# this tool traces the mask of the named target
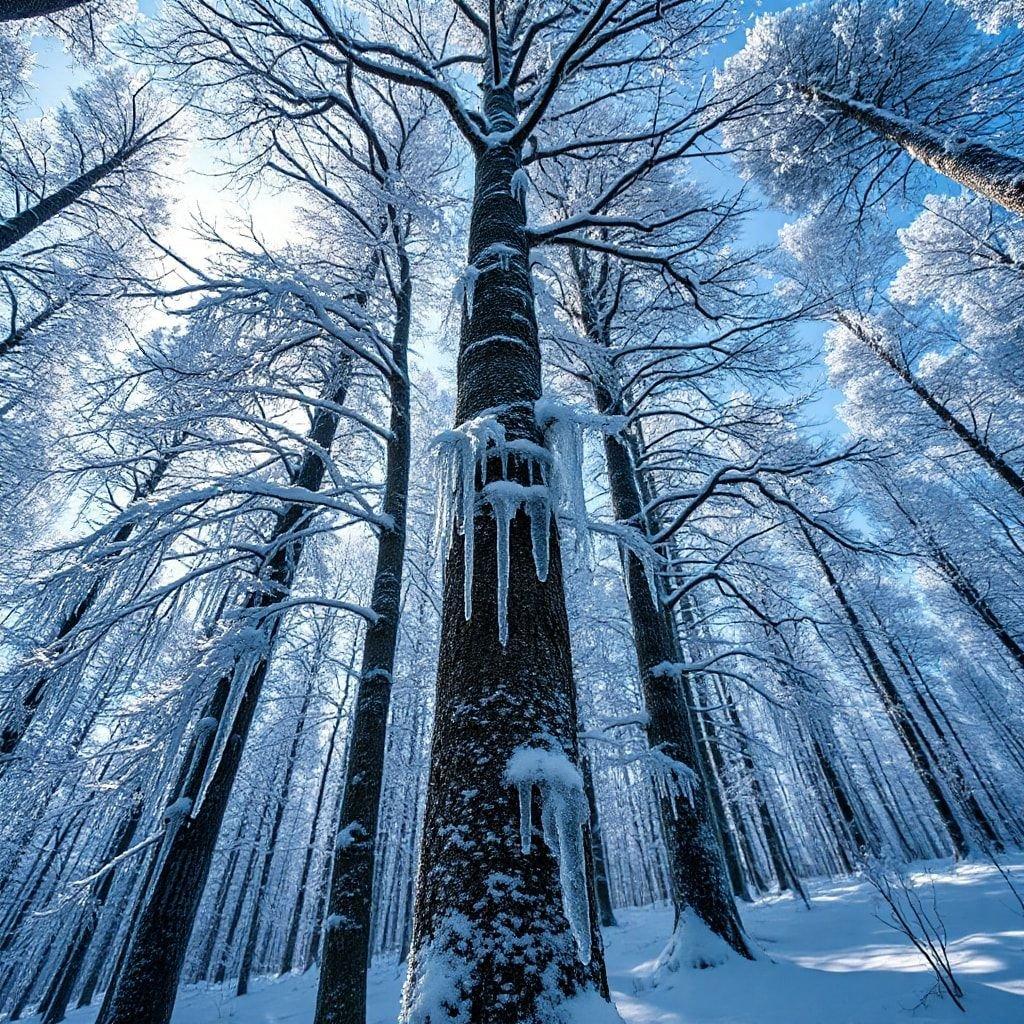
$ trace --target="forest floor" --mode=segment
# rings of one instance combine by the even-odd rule
[[[1024,1024],[1024,911],[994,866],[974,861],[951,868],[948,862],[916,865],[911,877],[929,910],[934,903],[946,929],[951,961],[964,993],[965,1014],[935,992],[933,976],[912,944],[883,921],[886,912],[870,886],[855,877],[810,885],[811,909],[789,897],[769,898],[743,910],[748,930],[766,954],[760,962],[734,961],[710,970],[681,970],[656,979],[652,975],[655,962],[672,928],[672,913],[665,907],[619,911],[619,926],[605,932],[609,981],[625,1024],[905,1024],[960,1021],[970,1024]],[[189,987],[180,994],[172,1024],[310,1024],[315,996],[314,974],[276,980],[255,978],[250,995],[236,1000],[231,988]],[[404,971],[394,964],[376,966],[371,974],[368,1024],[396,1024]],[[1024,896],[1024,856],[1016,855],[1003,863]],[[96,1010],[87,1009],[69,1014],[67,1024],[90,1024]]]

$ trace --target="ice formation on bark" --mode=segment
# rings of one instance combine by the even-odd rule
[[[467,621],[472,616],[472,586],[474,566],[474,517],[479,505],[487,505],[496,520],[498,535],[498,566],[497,579],[499,632],[502,643],[507,641],[507,606],[509,586],[509,525],[521,509],[530,519],[533,557],[538,578],[543,581],[548,574],[551,515],[558,498],[551,474],[551,453],[527,439],[507,439],[504,427],[496,415],[502,410],[492,410],[490,414],[465,422],[457,428],[443,432],[434,442],[438,452],[438,486],[437,529],[441,550],[448,551],[456,530],[464,537],[464,611]],[[478,493],[478,480],[485,480],[487,463],[497,459],[501,469],[500,478],[487,482]],[[527,484],[509,480],[512,465]]]
[[[523,746],[514,751],[505,769],[504,783],[518,789],[520,809],[520,840],[522,853],[529,854],[532,844],[532,798],[534,787],[538,790],[541,804],[541,826],[544,840],[558,862],[563,908],[577,946],[580,961],[585,964],[591,959],[591,926],[584,851],[584,828],[589,820],[589,807],[584,790],[582,775],[564,753],[540,747]]]

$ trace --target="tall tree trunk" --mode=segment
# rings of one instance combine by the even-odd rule
[[[474,538],[475,566],[470,584],[472,616],[466,619],[464,586],[465,540],[456,534],[446,561],[434,731],[417,892],[414,936],[402,1016],[404,1024],[440,1022],[449,1006],[464,1019],[509,1024],[538,1024],[563,1020],[568,1011],[559,1008],[585,993],[607,995],[601,942],[589,881],[573,877],[571,886],[585,884],[590,913],[590,937],[579,934],[581,955],[564,914],[557,859],[537,837],[530,838],[528,854],[520,853],[519,800],[504,774],[515,751],[546,743],[576,764],[578,723],[557,525],[553,519],[548,534],[550,557],[546,580],[540,581],[534,562],[530,519],[520,507],[507,529],[507,575],[510,591],[505,644],[499,638],[499,538],[493,503],[486,498],[512,486],[533,484],[529,460],[486,456],[474,481],[475,507],[463,529]],[[464,308],[458,365],[456,424],[489,414],[501,423],[507,439],[532,452],[543,443],[533,410],[541,394],[540,358],[523,200],[514,187],[522,153],[501,142],[477,151],[468,261],[478,271],[473,304]],[[513,91],[500,84],[484,88],[484,115],[495,131],[517,123]],[[439,993],[435,973],[443,962],[451,973],[449,992]]]
[[[89,168],[54,192],[39,199],[36,204],[21,211],[5,221],[0,222],[0,252],[7,250],[37,229],[72,206],[109,175],[121,168],[146,145],[149,135],[143,135],[119,148],[113,155]]]
[[[241,659],[219,678],[184,762],[189,766],[181,787],[176,787],[167,810],[167,830],[158,870],[138,916],[125,960],[98,1019],[101,1024],[166,1024],[170,1020],[188,942],[211,863],[217,837],[259,699],[280,624],[280,615],[269,611],[267,621],[259,620],[266,638],[263,650]],[[258,582],[246,602],[246,610],[258,615],[287,598],[298,569],[311,512],[306,503],[288,503],[278,516],[269,538],[269,554],[261,568]],[[350,360],[342,358],[324,394],[330,405],[317,407],[309,433],[310,442],[295,479],[296,488],[315,493],[321,488],[327,466],[317,453],[330,451],[340,417],[330,406],[343,405],[351,373]],[[212,764],[214,734],[209,727],[223,718],[233,689],[242,692],[219,760]],[[208,773],[203,800],[197,810],[192,810]]]
[[[0,778],[12,762],[17,748],[32,722],[49,689],[50,683],[54,676],[54,670],[45,670],[37,673],[28,689],[6,709],[4,726],[0,739]],[[67,650],[69,637],[98,599],[109,577],[99,572],[85,595],[64,615],[48,648],[48,656],[51,660],[59,657]],[[150,472],[135,492],[133,504],[142,504],[156,491],[177,451],[178,439],[165,451],[158,455]],[[129,520],[116,530],[109,542],[109,547],[115,552],[130,539],[137,525],[135,521]]]
[[[866,660],[869,676],[875,684],[884,708],[927,792],[937,814],[947,830],[956,855],[963,858],[969,851],[969,844],[937,772],[937,767],[927,756],[912,718],[882,660],[868,637],[866,629],[827,560],[804,524],[800,523],[800,530],[839,605]]]
[[[898,359],[868,330],[858,321],[844,314],[838,314],[835,319],[853,333],[886,365],[891,369],[922,402],[967,448],[981,460],[1020,497],[1024,498],[1024,478],[975,431],[962,421],[921,382],[906,363]]]
[[[365,1024],[367,972],[369,968],[376,839],[383,780],[385,745],[400,614],[405,553],[411,449],[410,394],[406,363],[412,312],[412,274],[403,244],[399,243],[398,259],[399,279],[395,328],[391,347],[394,369],[390,383],[390,429],[387,447],[383,512],[390,524],[380,530],[371,605],[378,618],[367,627],[350,736],[340,817],[337,822],[327,919],[314,1024]]]
[[[50,16],[83,4],[85,0],[4,0],[0,5],[0,22],[23,20],[31,18]]]
[[[105,904],[115,879],[116,869],[109,869],[95,884],[86,913],[86,919],[76,931],[74,937],[54,975],[53,982],[45,1000],[46,1010],[42,1017],[42,1024],[56,1024],[64,1019],[69,1001],[86,960],[88,950],[94,936]],[[131,804],[114,834],[103,859],[108,864],[130,848],[140,820],[144,804],[142,793],[138,791],[131,799]]]
[[[754,956],[737,912],[709,792],[710,783],[698,750],[694,714],[686,700],[687,688],[671,667],[678,659],[678,648],[667,616],[654,599],[643,562],[630,550],[622,550],[626,587],[645,709],[649,717],[647,736],[651,748],[688,768],[696,778],[690,801],[663,794],[659,804],[677,916],[689,907],[711,931],[743,957]],[[615,520],[643,528],[646,519],[636,471],[627,443],[619,434],[607,433],[604,438],[605,459]],[[603,416],[620,412],[619,406],[608,385],[595,377],[592,384],[596,408]]]
[[[593,864],[594,890],[601,926],[606,928],[617,926],[611,899],[608,878],[606,856],[591,768],[589,758],[584,754],[582,760],[584,785],[590,812],[591,852]]]
[[[979,141],[966,139],[939,131],[923,124],[915,124],[885,109],[813,86],[802,86],[799,90],[804,96],[860,124],[903,149],[909,156],[952,181],[1016,214],[1024,215],[1024,159],[993,148]]]
[[[236,996],[247,995],[249,979],[255,956],[260,918],[264,909],[263,905],[281,827],[287,806],[297,758],[304,732],[311,694],[312,679],[309,679],[298,716],[275,804],[270,833],[263,856],[260,873],[253,896],[236,987]]]
[[[339,703],[332,728],[325,759],[320,775],[316,798],[303,860],[295,902],[293,906],[281,961],[280,974],[289,973],[293,968],[300,926],[308,891],[310,874],[316,846],[316,839],[336,744],[343,713],[343,704]]]
[[[266,815],[268,807],[264,806],[251,848],[242,873],[238,890],[213,978],[214,984],[222,984],[225,979],[229,960],[235,948],[235,938],[245,906],[247,897],[252,888],[252,880],[255,873]]]

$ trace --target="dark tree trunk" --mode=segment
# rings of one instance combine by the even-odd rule
[[[390,431],[387,447],[383,512],[390,520],[389,526],[380,530],[371,605],[378,618],[367,627],[350,736],[341,813],[336,825],[336,837],[314,1024],[365,1024],[367,972],[369,968],[376,840],[383,775],[387,725],[400,614],[405,553],[411,445],[410,396],[407,368],[407,354],[412,313],[412,281],[408,259],[400,242],[398,258],[399,282],[392,354],[395,369],[390,382]]]
[[[607,864],[599,815],[589,758],[583,755],[582,762],[584,785],[590,812],[591,855],[592,859],[595,896],[601,926],[606,928],[617,926],[611,899],[607,870]]]
[[[0,342],[0,358],[4,357],[20,348],[26,339],[66,307],[72,296],[68,295],[50,303],[25,324],[12,330],[10,334]]]
[[[824,555],[802,522],[799,526],[805,540],[846,618],[867,663],[869,677],[874,683],[884,708],[927,792],[938,816],[945,826],[956,855],[963,858],[969,851],[969,843],[937,773],[937,767],[927,756],[914,722],[882,660],[868,637],[866,630]]]
[[[227,972],[228,960],[232,953],[235,945],[235,938],[242,916],[255,872],[265,819],[266,806],[262,816],[240,880],[240,883],[213,979],[214,984],[223,984]]]
[[[870,849],[866,833],[861,824],[846,788],[829,754],[825,750],[817,737],[811,736],[811,745],[815,759],[855,849],[859,851]]]
[[[168,830],[161,853],[159,869],[133,931],[125,960],[99,1017],[100,1024],[166,1024],[170,1020],[188,942],[211,863],[219,830],[260,696],[281,618],[271,611],[266,622],[258,617],[261,609],[270,608],[287,598],[299,566],[311,510],[306,504],[290,503],[279,513],[269,540],[270,550],[246,606],[263,628],[266,638],[263,652],[240,660],[219,679],[203,716],[204,723],[221,721],[233,687],[242,691],[231,726],[231,733],[216,764],[211,766],[214,734],[207,728],[197,730],[185,762],[189,766],[182,785],[176,788],[168,808]],[[330,451],[340,416],[329,407],[319,406],[309,432],[310,444],[297,474],[294,485],[311,493],[321,489],[326,467],[316,451]],[[343,405],[351,370],[350,364],[343,359],[325,395],[332,405]],[[213,769],[200,807],[193,814],[192,807],[209,768]]]
[[[240,843],[247,823],[245,815],[239,815],[238,824],[230,844],[226,863],[222,872],[215,898],[212,905],[207,930],[200,950],[194,959],[193,980],[209,979],[213,955],[228,899],[235,876],[241,853]]]
[[[835,319],[853,333],[884,363],[888,366],[942,423],[1020,497],[1024,498],[1024,478],[998,453],[981,437],[961,420],[924,385],[904,362],[899,360],[859,323],[843,314]]]
[[[6,711],[6,719],[0,739],[0,778],[13,760],[16,749],[30,726],[49,689],[49,685],[54,675],[54,671],[43,671],[36,675],[31,685]],[[100,572],[84,596],[64,616],[48,649],[49,659],[58,658],[67,650],[69,637],[98,599],[108,578]],[[145,502],[157,489],[177,451],[176,444],[158,456],[151,471],[137,489],[134,498],[135,503]],[[116,530],[108,543],[115,552],[131,538],[137,523],[130,520]]]
[[[56,971],[53,982],[45,1000],[46,1010],[42,1017],[42,1024],[56,1024],[64,1019],[68,1004],[83,967],[103,909],[113,884],[116,870],[110,868],[95,884],[87,914]],[[106,864],[123,854],[131,845],[143,810],[142,792],[133,795],[129,810],[124,816],[110,843],[103,859]]]
[[[56,191],[39,199],[35,205],[21,211],[5,221],[0,222],[0,253],[19,242],[33,231],[62,213],[78,201],[110,174],[122,168],[144,145],[147,136],[143,137],[120,148],[109,158],[91,167]]]
[[[300,926],[307,896],[310,874],[316,846],[316,839],[328,783],[338,733],[342,719],[343,705],[339,703],[333,725],[326,755],[320,776],[316,799],[302,865],[295,902],[293,906],[281,961],[280,974],[289,973],[293,968]]]
[[[948,179],[1014,213],[1024,216],[1024,159],[995,149],[980,142],[946,134],[924,125],[915,125],[887,110],[815,87],[803,87],[799,90],[806,96],[847,118],[858,122],[874,133],[899,146],[911,157]]]
[[[312,680],[307,680],[307,687],[296,723],[275,805],[269,838],[264,851],[260,873],[251,904],[250,913],[236,987],[236,997],[247,994],[249,980],[255,956],[259,922],[281,826],[287,806],[297,758],[306,724]]]
[[[754,955],[742,928],[734,900],[709,793],[710,782],[702,768],[697,743],[694,716],[686,701],[686,689],[670,668],[678,658],[676,642],[663,609],[656,605],[642,561],[631,551],[622,550],[628,600],[645,709],[649,717],[647,732],[649,746],[692,770],[696,778],[691,801],[663,797],[659,803],[677,915],[689,907],[711,930],[743,957]],[[626,442],[618,434],[605,434],[605,457],[614,514],[620,524],[644,524],[644,510],[635,468]],[[611,391],[600,381],[592,381],[597,410],[605,415],[619,410]]]
[[[533,559],[530,520],[520,508],[509,527],[507,643],[499,642],[497,522],[479,491],[489,483],[506,479],[530,485],[529,465],[510,458],[506,475],[500,458],[487,459],[476,485],[477,507],[465,529],[475,533],[471,620],[464,614],[464,540],[457,535],[447,556],[433,744],[417,891],[414,933],[403,1017],[404,1024],[439,1024],[445,1015],[433,975],[442,960],[454,972],[448,997],[469,1020],[508,1024],[533,1024],[560,1019],[558,1005],[586,993],[607,995],[601,941],[589,883],[591,957],[582,964],[563,909],[558,863],[542,841],[534,836],[527,854],[520,853],[518,798],[503,776],[513,752],[546,743],[578,764],[578,723],[557,527],[552,521],[547,579],[539,581]],[[512,188],[522,154],[502,143],[478,151],[468,258],[473,265],[483,256],[472,309],[464,309],[458,366],[457,425],[487,413],[498,418],[509,440],[542,445],[532,406],[541,396],[540,359],[523,203]],[[485,116],[496,131],[516,124],[515,100],[510,89],[489,86],[484,97]],[[487,259],[496,244],[501,258]]]
[[[83,4],[85,0],[0,0],[0,22],[23,20],[31,18],[50,16]]]

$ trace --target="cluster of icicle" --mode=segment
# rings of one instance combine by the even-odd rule
[[[698,777],[689,766],[671,757],[661,747],[654,747],[648,751],[648,761],[650,776],[658,797],[670,805],[674,817],[678,816],[677,800],[682,799],[689,805],[693,805],[695,787],[698,785]]]
[[[560,883],[564,912],[577,946],[580,961],[585,964],[590,962],[592,952],[590,911],[587,890],[583,830],[589,819],[589,809],[581,774],[564,753],[542,747],[522,746],[513,751],[505,769],[504,783],[518,789],[520,812],[520,846],[523,854],[529,854],[532,844],[532,800],[534,787],[539,791],[541,807],[541,825],[544,841],[558,862]]]
[[[485,477],[487,463],[494,458],[500,461],[501,478],[484,484],[478,498],[490,507],[497,525],[497,594],[499,638],[504,645],[508,637],[507,609],[509,582],[509,525],[521,508],[530,519],[533,558],[538,580],[545,581],[548,573],[550,525],[557,487],[553,478],[551,453],[528,439],[507,439],[497,409],[441,434],[435,440],[438,456],[438,490],[437,525],[442,552],[448,552],[456,530],[464,537],[464,611],[467,621],[472,617],[472,587],[474,567],[474,519],[478,501],[477,480]],[[521,472],[522,483],[508,479],[512,464]]]
[[[474,563],[474,518],[480,504],[488,506],[497,524],[497,596],[499,637],[503,645],[508,641],[509,545],[510,524],[521,509],[530,519],[533,558],[538,580],[547,580],[550,557],[549,544],[552,517],[563,505],[573,526],[578,553],[587,547],[589,532],[582,472],[583,448],[581,427],[589,423],[574,410],[547,398],[535,403],[534,415],[543,432],[543,446],[526,439],[508,439],[499,417],[510,407],[498,407],[439,435],[433,442],[438,454],[437,540],[443,553],[447,553],[457,531],[464,539],[464,611],[467,621],[471,618]],[[486,465],[496,459],[501,467],[501,478],[476,486],[486,475]],[[606,418],[594,418],[605,429],[618,429]],[[510,466],[516,470],[518,481],[509,479]]]

